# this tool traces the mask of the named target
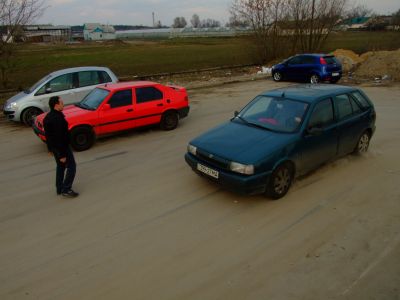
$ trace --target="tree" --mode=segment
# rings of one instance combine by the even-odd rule
[[[13,42],[14,38],[21,32],[21,28],[41,16],[45,9],[44,0],[0,0],[0,26],[4,29],[4,33],[0,38],[0,79],[3,87],[7,87],[8,83],[8,73],[15,64],[14,60],[15,56],[15,45]]]
[[[347,0],[289,0],[289,11],[288,18],[294,22],[293,33],[291,36],[292,48],[293,52],[299,51],[304,52],[315,52],[320,51],[329,35],[342,16]]]
[[[373,10],[364,5],[358,5],[354,6],[353,4],[353,6],[349,8],[344,11],[344,17],[347,19],[359,18],[371,16],[373,14]]]
[[[219,21],[213,19],[207,18],[209,19],[202,20],[201,23],[201,27],[204,28],[211,28],[220,27],[221,25]]]
[[[191,19],[190,21],[192,26],[192,27],[196,28],[200,28],[201,24],[201,22],[199,16],[196,14],[194,14]]]
[[[392,15],[392,22],[391,20],[392,25],[399,26],[400,26],[400,9]]]
[[[176,17],[174,20],[174,22],[172,26],[174,28],[182,28],[186,27],[187,23],[185,18],[183,17]]]
[[[283,19],[287,8],[288,0],[233,0],[230,10],[231,16],[237,22],[248,23],[252,27],[255,40],[255,44],[258,50],[259,58],[262,63],[267,61],[267,60],[275,58],[280,50],[280,27],[278,26],[278,22]]]
[[[341,17],[347,0],[233,0],[231,8],[231,16],[236,20],[240,20],[248,22],[251,26],[253,30],[256,44],[258,48],[261,59],[264,62],[269,59],[273,59],[288,53],[282,53],[284,49],[289,49],[283,46],[284,41],[289,39],[292,53],[299,51],[304,52],[311,52],[320,51],[327,38]]]
[[[226,25],[226,27],[248,27],[250,25],[247,20],[243,20],[234,15],[231,15],[229,19],[229,21]]]

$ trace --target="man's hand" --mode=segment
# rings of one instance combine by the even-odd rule
[[[63,157],[59,159],[61,163],[65,164],[66,162],[66,157]]]

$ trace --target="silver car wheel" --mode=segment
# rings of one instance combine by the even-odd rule
[[[28,126],[32,126],[36,117],[37,116],[43,112],[39,109],[35,107],[29,107],[23,111],[21,115],[21,119],[24,124]]]

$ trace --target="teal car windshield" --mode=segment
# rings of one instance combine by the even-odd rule
[[[297,131],[303,120],[309,104],[303,102],[282,98],[277,98],[266,96],[258,96],[243,109],[238,116],[243,121],[252,125],[274,131],[290,133]]]
[[[109,94],[110,92],[106,90],[99,88],[95,88],[97,89],[92,90],[82,101],[77,104],[77,106],[88,109],[92,110],[96,110],[104,100]]]

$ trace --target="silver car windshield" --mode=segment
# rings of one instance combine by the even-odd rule
[[[38,87],[42,86],[42,84],[49,80],[51,77],[52,76],[48,75],[46,76],[41,79],[28,89],[27,89],[23,91],[27,94],[29,94],[36,90]]]
[[[250,124],[270,130],[289,133],[294,132],[299,128],[304,118],[308,105],[307,103],[283,98],[277,98],[265,96],[258,96],[245,107],[239,114],[239,118]]]
[[[78,107],[79,106],[83,108],[94,110],[97,109],[107,96],[111,93],[107,90],[99,88],[96,88],[90,92],[82,101],[78,103]]]

